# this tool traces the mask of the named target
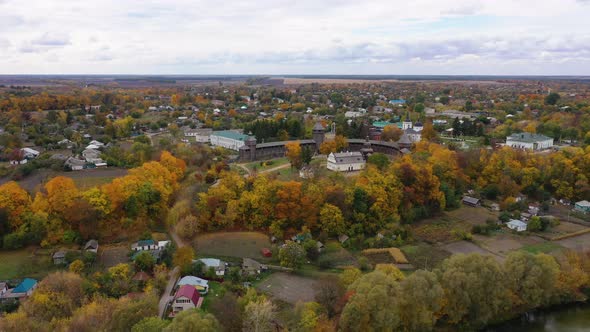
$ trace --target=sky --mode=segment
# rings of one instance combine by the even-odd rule
[[[354,75],[590,75],[590,0],[270,0],[226,1],[212,0],[0,0],[0,74],[184,74],[188,75],[241,74],[279,75],[283,74]]]

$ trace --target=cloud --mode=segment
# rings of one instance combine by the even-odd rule
[[[0,61],[0,73],[20,71],[24,73],[46,72],[48,67],[58,73],[84,73],[90,70],[100,73],[151,73],[166,72],[197,74],[204,70],[223,73],[255,71],[259,73],[281,73],[289,71],[339,73],[371,71],[378,73],[393,73],[399,70],[420,72],[427,69],[434,74],[449,70],[449,64],[457,65],[453,70],[477,73],[494,69],[491,63],[517,74],[521,69],[513,63],[545,63],[549,66],[536,68],[521,66],[522,70],[542,70],[546,68],[569,70],[563,61],[577,66],[577,73],[589,74],[590,20],[586,18],[589,0],[494,0],[419,0],[407,1],[369,0],[362,2],[351,0],[253,0],[248,2],[227,0],[222,3],[216,0],[152,0],[138,6],[138,1],[124,0],[80,1],[73,5],[67,0],[30,0],[23,2],[0,0],[0,38],[5,40],[0,54],[13,58],[16,63],[7,64]],[[31,54],[44,53],[44,57],[17,57],[19,53]]]
[[[55,34],[45,33],[43,35],[31,41],[31,44],[40,46],[44,46],[55,47],[68,45],[70,44],[70,40],[68,36],[64,34],[54,33]]]

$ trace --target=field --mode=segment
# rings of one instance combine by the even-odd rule
[[[294,304],[300,301],[307,302],[314,301],[316,280],[283,272],[278,272],[272,274],[255,287],[260,291],[269,294],[275,298],[289,303]]]
[[[474,225],[477,224],[485,224],[486,220],[489,219],[498,220],[498,213],[492,212],[486,208],[482,207],[473,207],[463,206],[459,208],[445,213],[447,218],[456,221],[462,221],[467,222]]]
[[[556,241],[554,241],[554,243],[566,248],[574,250],[586,251],[590,249],[590,233],[587,233],[582,235],[574,237]]]
[[[53,270],[55,269],[49,252],[37,252],[32,248],[23,249],[10,251],[0,251],[0,280],[14,279],[19,278],[30,277],[38,279],[41,279]]]
[[[356,260],[355,256],[341,246],[340,242],[333,240],[329,240],[325,245],[325,247],[322,253],[322,259],[326,259],[332,262],[335,268],[341,267],[356,266]]]
[[[114,178],[123,176],[127,174],[127,170],[119,168],[102,168],[98,169],[92,169],[79,171],[65,172],[57,172],[46,169],[36,171],[17,183],[24,189],[32,193],[37,191],[48,181],[57,176],[63,176],[72,178],[77,185],[82,189],[87,189],[93,186],[110,182]],[[0,180],[0,184],[10,181],[12,179],[5,178]]]
[[[414,245],[408,245],[401,248],[402,252],[405,254],[409,261],[414,267],[422,269],[426,269],[430,270],[439,266],[446,258],[450,257],[451,254],[447,251],[438,247],[426,244],[427,243],[421,243]]]
[[[558,244],[554,242],[542,242],[535,244],[527,245],[521,248],[521,250],[529,252],[534,254],[541,253],[553,253],[561,250],[563,247]]]
[[[493,236],[487,237],[489,236],[474,235],[475,242],[483,248],[498,255],[503,256],[507,255],[511,251],[518,250],[525,246],[538,244],[544,242],[544,240],[536,236],[520,236],[509,233],[500,233]]]
[[[114,266],[120,263],[125,263],[129,261],[128,254],[130,252],[130,248],[126,246],[101,246],[100,248],[99,261],[101,265],[107,268]]]
[[[255,232],[221,232],[217,233],[211,233],[200,235],[196,238],[197,252],[198,256],[204,256],[208,255],[217,256],[245,257],[262,260],[266,259],[260,253],[261,248],[270,248],[271,244],[267,235]]]
[[[442,248],[452,254],[469,254],[474,253],[491,256],[501,262],[504,258],[501,256],[492,253],[488,251],[481,248],[475,244],[471,242],[467,241],[458,241],[456,242],[450,243],[443,246]]]

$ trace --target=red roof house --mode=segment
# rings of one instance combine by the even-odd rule
[[[202,299],[199,294],[197,290],[194,286],[188,285],[182,285],[177,291],[175,295],[172,307],[173,315],[177,313],[182,311],[200,307],[202,303]]]

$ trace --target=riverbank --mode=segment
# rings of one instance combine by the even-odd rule
[[[590,302],[575,303],[537,310],[524,314],[517,318],[501,324],[485,328],[481,331],[488,332],[510,332],[514,331],[525,332],[548,332],[553,331],[576,332],[590,331]]]

